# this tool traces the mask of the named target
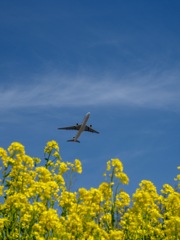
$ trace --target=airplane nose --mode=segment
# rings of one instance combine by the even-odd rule
[[[85,115],[88,116],[90,115],[90,112],[89,112]]]

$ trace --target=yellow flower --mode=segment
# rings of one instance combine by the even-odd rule
[[[117,172],[116,174],[115,172],[115,177],[119,179],[120,179],[121,183],[124,184],[128,184],[129,183],[129,179],[127,175],[123,172]]]
[[[0,196],[3,196],[4,193],[3,192],[4,186],[0,186]]]
[[[25,154],[24,146],[17,142],[11,144],[7,151],[0,147],[1,172],[2,180],[0,180],[0,194],[1,198],[0,205],[0,239],[36,239],[43,240],[47,239],[51,240],[66,239],[94,240],[99,239],[103,240],[146,239],[154,240],[159,239],[167,240],[180,239],[180,195],[179,188],[175,188],[168,184],[164,184],[162,190],[158,193],[155,186],[151,181],[145,180],[141,181],[132,198],[123,189],[119,189],[121,184],[127,184],[129,180],[127,175],[123,171],[123,164],[118,158],[114,158],[107,162],[106,174],[107,181],[100,184],[98,188],[92,187],[90,189],[80,188],[75,192],[68,190],[68,179],[70,179],[70,184],[73,182],[72,177],[74,173],[82,173],[82,168],[80,160],[76,159],[72,162],[62,162],[59,155],[59,147],[55,140],[48,142],[44,150],[47,157],[45,167],[42,165],[37,167],[36,164],[40,162],[40,159],[30,157]],[[175,180],[180,181],[180,174],[178,174]]]
[[[4,167],[7,167],[8,166],[8,162],[9,158],[8,159],[7,154],[6,150],[5,150],[2,148],[0,148],[0,156],[2,160]]]
[[[61,159],[58,151],[56,151],[51,155],[59,159]]]
[[[9,146],[8,151],[9,152],[11,156],[13,156],[19,153],[20,154],[25,154],[25,150],[23,145],[18,142],[14,142]]]
[[[46,211],[42,212],[41,216],[40,214],[40,218],[39,225],[41,225],[44,229],[44,227],[48,230],[52,229],[57,227],[59,223],[59,219],[57,213],[57,211],[53,209],[49,208],[51,209],[49,209]]]
[[[9,221],[8,220],[7,218],[0,218],[0,230],[2,231],[4,227],[4,224]]]
[[[47,182],[52,180],[52,175],[50,171],[44,167],[38,167],[37,166],[36,171],[38,174],[39,181],[40,180],[44,182]]]
[[[123,166],[121,161],[117,158],[113,159],[111,159],[112,165],[114,167],[116,167],[116,171],[118,171],[122,172],[123,170]]]
[[[123,235],[123,231],[119,230],[115,229],[117,230],[110,230],[110,239],[113,240],[123,240],[124,239]]]
[[[111,162],[110,159],[107,163],[107,167],[106,170],[109,171],[111,170]]]
[[[59,205],[62,207],[70,208],[74,205],[73,204],[77,202],[76,197],[76,192],[74,193],[69,192],[65,191],[64,190],[61,194],[59,202]]]
[[[58,175],[54,175],[54,180],[60,185],[65,185],[65,182],[63,176],[60,174],[56,174]]]
[[[59,147],[57,142],[53,140],[48,142],[47,143],[47,144],[45,148],[44,149],[44,153],[46,153],[50,154],[53,150],[57,150],[59,153]]]
[[[108,183],[104,182],[100,184],[99,189],[102,193],[104,197],[104,199],[108,199],[112,197],[112,191],[111,187]]]
[[[117,208],[121,208],[127,206],[129,206],[130,202],[130,198],[129,194],[128,194],[125,192],[121,192],[116,195],[116,199],[115,203]]]
[[[75,158],[74,165],[75,163],[76,172],[81,174],[82,172],[82,166],[80,160],[76,159]]]
[[[164,184],[163,187],[164,188],[160,191],[164,194],[167,194],[175,192],[174,191],[173,187],[168,184]]]
[[[59,171],[60,174],[64,174],[65,172],[69,170],[69,168],[68,168],[66,163],[65,162],[61,162],[60,164]]]

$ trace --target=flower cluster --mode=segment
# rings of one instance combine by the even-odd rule
[[[82,173],[82,168],[80,160],[75,159],[73,163],[62,161],[59,152],[59,146],[54,140],[47,143],[44,150],[44,161],[26,155],[25,149],[23,145],[17,142],[12,143],[7,150],[0,148],[0,169],[1,173],[0,188],[0,239],[19,239],[56,240],[60,239],[65,240],[73,239],[88,240],[123,240],[150,239],[169,240],[180,239],[180,174],[176,175],[177,186],[173,187],[165,183],[159,194],[153,183],[147,180],[142,180],[132,197],[124,191],[122,185],[126,185],[129,181],[128,177],[124,171],[122,162],[117,158],[109,160],[104,174],[105,180],[96,188],[87,189],[82,187],[75,192],[70,190],[77,173]]]

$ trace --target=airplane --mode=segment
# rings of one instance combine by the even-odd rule
[[[90,112],[88,112],[85,116],[84,120],[83,120],[82,124],[77,124],[73,126],[67,127],[58,128],[58,130],[76,130],[78,131],[74,138],[66,141],[68,142],[76,142],[80,143],[80,141],[78,139],[83,131],[86,131],[99,134],[99,132],[93,129],[92,130],[92,125],[88,126],[86,124],[90,116]]]

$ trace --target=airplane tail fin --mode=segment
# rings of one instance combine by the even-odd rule
[[[74,138],[66,141],[69,142],[76,142],[80,143],[80,141],[79,140],[75,140]]]

